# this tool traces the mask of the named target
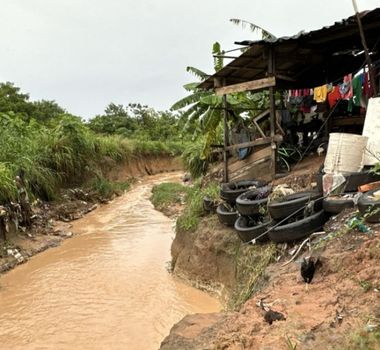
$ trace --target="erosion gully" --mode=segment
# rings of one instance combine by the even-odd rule
[[[174,233],[172,221],[154,209],[149,200],[153,184],[166,181],[179,180],[180,173],[150,177],[138,184],[129,192],[74,223],[72,230],[79,234],[66,241],[59,247],[51,249],[34,257],[27,263],[0,277],[0,349],[157,349],[163,338],[168,334],[171,327],[185,315],[191,313],[219,311],[220,303],[208,295],[183,283],[167,272],[167,265],[170,259],[170,247]]]

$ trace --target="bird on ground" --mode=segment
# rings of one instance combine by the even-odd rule
[[[311,283],[312,279],[313,279],[317,264],[318,264],[319,260],[320,259],[316,259],[313,257],[309,257],[309,258],[307,261],[304,257],[302,264],[301,265],[301,275],[304,281],[307,285]]]
[[[276,311],[270,310],[266,312],[264,316],[264,320],[270,325],[275,321],[277,321],[286,320],[285,316],[281,313]]]
[[[272,325],[273,322],[276,321],[286,320],[286,317],[281,313],[273,310],[269,308],[269,305],[271,304],[264,303],[264,299],[261,299],[255,304],[259,307],[264,311],[265,311],[264,316],[264,320],[270,325]]]

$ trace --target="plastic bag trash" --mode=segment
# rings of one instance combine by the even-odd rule
[[[352,229],[353,229],[357,228],[360,232],[365,233],[369,232],[370,230],[364,223],[363,219],[355,216],[347,221],[347,226]]]
[[[323,192],[324,196],[331,194],[337,194],[343,192],[344,189],[342,185],[346,182],[346,178],[341,174],[339,173],[335,173],[337,174],[327,174],[323,175],[322,181],[323,185]]]

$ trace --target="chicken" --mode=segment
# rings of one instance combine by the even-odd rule
[[[285,316],[281,313],[276,311],[270,310],[266,312],[264,316],[264,320],[271,325],[274,321],[277,321],[286,320]]]
[[[317,264],[318,264],[318,258],[316,261],[314,257],[310,257],[307,261],[304,257],[302,264],[301,265],[301,275],[305,283],[310,284],[312,280],[313,279]]]

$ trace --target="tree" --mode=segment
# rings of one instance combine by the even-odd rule
[[[20,116],[25,120],[29,120],[35,109],[35,108],[31,102],[29,102],[29,95],[20,92],[20,88],[16,87],[13,83],[9,82],[4,83],[0,83],[0,112],[7,113],[12,112]]]
[[[49,122],[50,120],[55,119],[64,114],[68,113],[54,101],[44,100],[39,100],[41,101],[36,101],[32,103],[34,107],[34,109],[31,117],[40,122],[45,123]]]
[[[13,113],[19,116],[25,121],[29,121],[32,119],[42,123],[47,123],[65,113],[67,112],[54,101],[44,100],[31,102],[29,99],[29,94],[21,93],[20,88],[9,82],[5,83],[0,83],[0,113]]]

